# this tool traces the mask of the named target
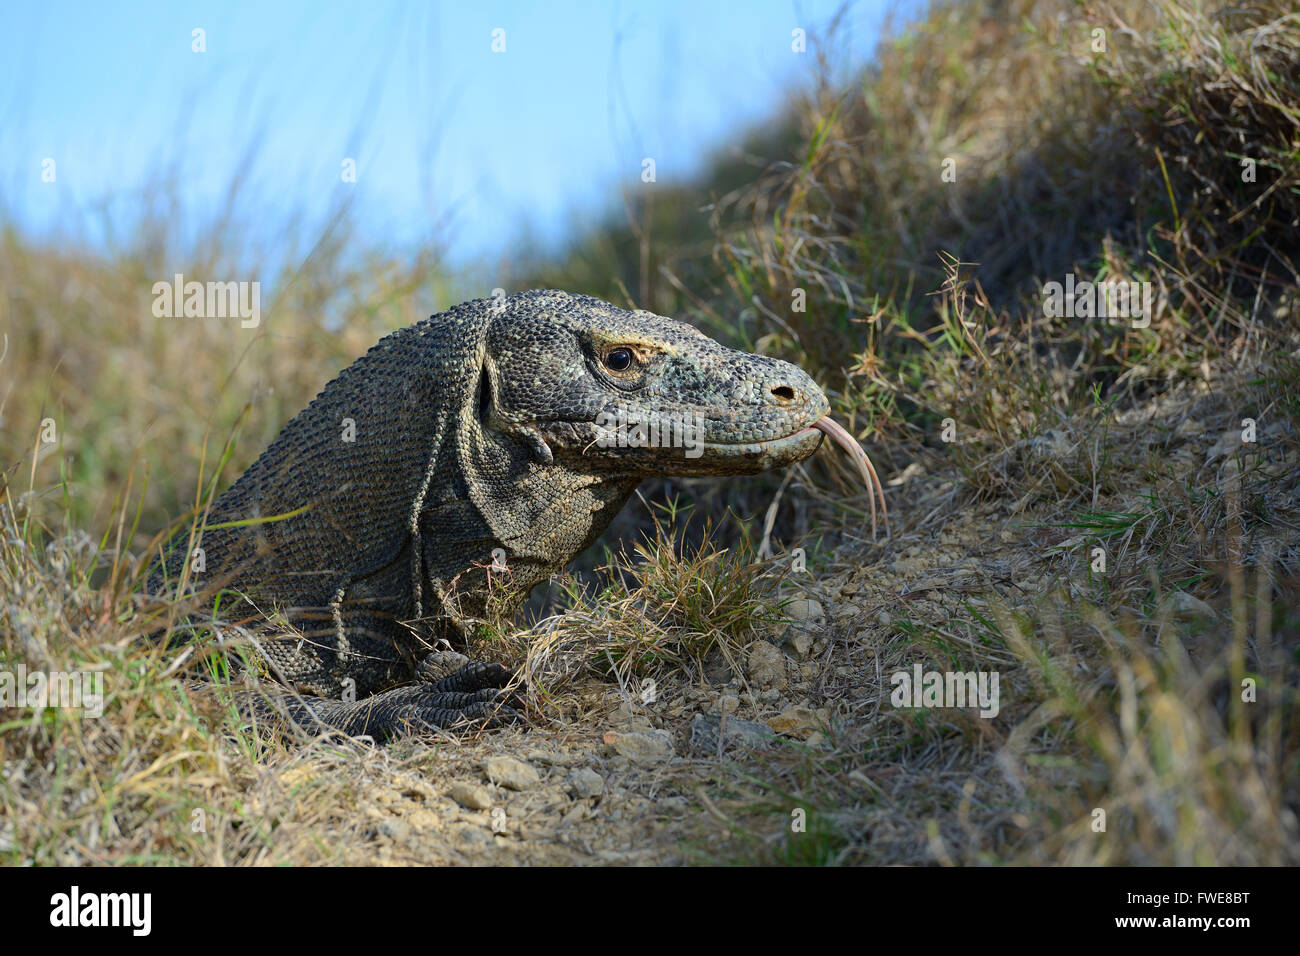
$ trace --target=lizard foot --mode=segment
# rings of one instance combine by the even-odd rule
[[[412,732],[480,727],[497,727],[523,721],[524,697],[509,686],[515,677],[510,670],[498,664],[469,662],[442,677],[439,672],[443,667],[422,665],[417,669],[416,684],[394,689],[345,706],[347,714],[319,714],[325,723],[335,726],[352,736],[369,735],[378,739],[386,739]],[[342,720],[330,719],[342,715]]]

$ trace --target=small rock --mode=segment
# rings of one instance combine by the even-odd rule
[[[573,762],[572,755],[560,752],[538,751],[531,751],[527,756],[528,763],[552,766],[570,766]]]
[[[488,757],[484,762],[483,769],[488,777],[493,783],[511,790],[520,791],[530,789],[540,783],[540,776],[532,766],[518,759],[507,756]]]
[[[564,780],[571,793],[577,798],[582,799],[600,796],[604,790],[604,780],[599,774],[589,768],[584,767],[572,770]]]
[[[626,731],[639,731],[653,729],[649,715],[643,706],[637,701],[622,700],[608,717],[610,723]]]
[[[811,599],[797,599],[790,602],[785,609],[786,615],[796,621],[805,622],[814,622],[824,620],[825,616],[824,608],[818,601]]]
[[[493,805],[493,800],[489,791],[484,787],[474,784],[463,782],[457,782],[450,787],[448,794],[456,803],[469,809],[483,810],[490,809]]]
[[[816,716],[810,708],[800,705],[796,705],[786,709],[780,714],[768,720],[767,725],[773,733],[787,735],[814,730],[816,725]]]
[[[647,730],[636,732],[612,732],[605,734],[603,739],[621,756],[634,763],[653,763],[662,762],[675,754],[672,735],[662,730]]]
[[[750,647],[747,657],[747,669],[750,680],[761,686],[783,686],[786,682],[785,658],[781,651],[767,641],[759,640]]]
[[[763,749],[771,745],[773,738],[771,730],[765,724],[728,717],[726,723],[723,750],[739,747],[743,749],[756,750]],[[690,734],[690,751],[698,756],[712,756],[717,754],[719,738],[723,734],[721,714],[696,715],[692,722]]]
[[[812,647],[812,637],[804,631],[792,627],[787,633],[786,644],[797,658],[802,659],[808,656]]]
[[[1213,621],[1217,619],[1218,615],[1209,605],[1187,592],[1179,590],[1169,595],[1168,604],[1174,616],[1181,620],[1199,620]]]

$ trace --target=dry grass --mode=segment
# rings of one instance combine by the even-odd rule
[[[528,627],[508,633],[495,633],[483,640],[481,653],[516,665],[541,714],[575,712],[582,692],[594,678],[615,682],[623,696],[641,696],[657,684],[703,681],[710,662],[739,674],[745,646],[784,622],[781,608],[786,602],[774,596],[786,572],[772,560],[760,561],[746,542],[732,549],[718,549],[705,530],[703,543],[684,545],[675,528],[676,513],[654,517],[653,536],[634,543],[628,551],[612,554],[600,569],[603,585],[593,590],[572,576],[562,581],[565,609]]]
[[[122,501],[140,502],[139,538],[118,541],[122,548],[141,548],[154,532],[194,507],[201,491],[215,479],[224,488],[275,436],[284,421],[309,401],[322,384],[387,332],[427,316],[429,304],[446,290],[429,257],[400,264],[354,252],[346,215],[341,213],[328,234],[296,257],[287,237],[283,256],[293,264],[269,275],[212,248],[241,249],[239,230],[209,236],[201,249],[173,249],[146,238],[110,259],[27,244],[11,229],[0,240],[0,323],[8,338],[0,397],[0,459],[7,487],[27,492],[34,473],[40,493],[22,504],[48,523],[103,527],[116,517]],[[263,285],[261,326],[245,329],[237,319],[155,318],[151,286],[178,273],[197,279],[260,281]],[[54,443],[42,442],[42,421],[52,419]],[[52,499],[42,490],[61,480],[60,495]],[[221,449],[232,441],[232,455],[223,459]]]
[[[777,128],[749,142],[783,162],[727,161],[712,184],[627,202],[631,225],[598,233],[543,273],[552,283],[687,316],[736,343],[791,357],[819,375],[841,416],[869,440],[889,489],[893,536],[871,542],[859,483],[841,460],[821,455],[783,485],[678,483],[699,505],[695,526],[630,509],[619,527],[636,545],[608,555],[604,572],[563,582],[557,612],[526,628],[486,630],[477,649],[524,671],[541,721],[536,729],[374,749],[328,738],[285,745],[257,737],[225,707],[176,683],[216,660],[210,641],[181,668],[160,645],[141,640],[158,618],[134,599],[138,559],[152,537],[243,468],[325,380],[384,331],[422,316],[442,285],[426,267],[346,255],[346,220],[283,276],[262,330],[151,318],[148,287],[175,272],[239,274],[219,234],[186,259],[153,238],[111,260],[33,247],[11,230],[0,248],[0,324],[10,335],[0,402],[0,669],[103,670],[107,696],[102,720],[56,709],[0,711],[0,850],[10,862],[387,862],[394,821],[433,813],[445,784],[489,752],[578,751],[610,781],[595,810],[553,816],[545,795],[519,805],[520,831],[566,863],[640,840],[650,857],[797,863],[1293,864],[1300,860],[1300,615],[1300,343],[1295,312],[1300,203],[1300,19],[1278,0],[1221,10],[1193,2],[1009,2],[941,5],[881,51],[879,65],[849,90],[824,83]],[[1151,281],[1159,308],[1149,328],[1044,315],[1042,285],[1066,275]],[[914,667],[998,673],[1002,710],[991,720],[967,710],[893,707],[890,675]],[[685,753],[691,716],[725,708],[741,719],[768,721],[791,706],[819,716],[768,751],[720,759]],[[641,777],[600,750],[600,731],[624,722],[671,731],[683,757]],[[760,687],[753,655],[794,635],[783,608],[797,596],[826,607],[805,651],[788,650],[784,682]],[[472,817],[460,820],[392,861],[496,861]],[[55,446],[38,443],[44,417],[57,425]],[[791,832],[791,811],[803,808],[807,831]]]
[[[1014,444],[965,479],[955,464],[903,484],[905,526],[858,570],[846,548],[814,588],[851,612],[835,629],[822,669],[831,677],[810,696],[811,704],[832,709],[827,748],[777,754],[762,767],[736,766],[731,792],[715,801],[731,819],[736,860],[773,862],[862,863],[872,862],[1281,865],[1299,861],[1300,733],[1297,594],[1300,566],[1300,339],[1291,337],[1284,357],[1245,370],[1226,360],[1152,404],[1063,417],[1049,436]],[[999,673],[1003,710],[987,722],[966,711],[892,708],[889,676],[918,664],[926,670]],[[1240,441],[1242,415],[1268,420],[1269,434],[1252,447]],[[796,835],[772,825],[798,807],[809,812],[808,832]],[[1093,570],[1098,547],[1106,554],[1106,571]],[[1105,831],[1093,829],[1104,810]]]

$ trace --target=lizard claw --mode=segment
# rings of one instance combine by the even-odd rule
[[[377,694],[355,702],[308,696],[247,694],[240,697],[241,707],[262,719],[284,718],[303,729],[323,727],[340,731],[351,737],[370,737],[378,743],[410,733],[494,728],[525,721],[526,697],[509,684],[514,680],[513,672],[495,663],[468,663],[441,677],[422,668],[415,683]]]
[[[408,733],[468,729],[472,727],[493,728],[524,721],[527,708],[525,697],[512,684],[516,676],[508,669],[496,663],[466,663],[449,674],[421,666],[414,684],[389,690],[358,701],[350,702],[322,698],[290,697],[283,700],[284,715],[300,726],[325,726],[355,737],[369,736],[377,741],[388,740]],[[266,706],[255,701],[251,705],[259,714]]]
[[[491,688],[505,689],[514,678],[514,673],[500,664],[489,662],[472,662],[460,655],[460,666],[448,672],[444,660],[435,660],[431,654],[417,668],[415,677],[416,683],[424,686],[426,690],[440,692],[468,692]]]
[[[474,672],[463,674],[467,668],[434,684],[419,684],[398,688],[348,705],[342,721],[325,714],[318,714],[326,723],[337,727],[351,736],[371,736],[377,739],[389,739],[407,733],[467,729],[472,727],[493,728],[524,721],[524,703],[520,695],[497,686],[473,686],[475,679],[482,680],[484,675]]]
[[[499,664],[488,662],[466,662],[448,674],[445,660],[426,659],[417,669],[415,684],[384,693],[356,704],[358,712],[351,723],[364,722],[366,729],[361,732],[389,736],[404,730],[443,730],[476,724],[489,729],[525,720],[526,700],[518,689],[510,686],[515,680],[514,672]]]

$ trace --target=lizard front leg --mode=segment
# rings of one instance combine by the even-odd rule
[[[524,700],[512,690],[513,673],[496,663],[473,663],[456,651],[419,652],[417,646],[425,641],[399,623],[383,596],[387,581],[375,576],[336,590],[325,614],[330,626],[315,629],[329,634],[324,643],[308,641],[303,635],[260,645],[275,674],[299,690],[298,694],[265,691],[241,693],[238,701],[244,713],[261,719],[287,721],[309,731],[327,728],[384,741],[407,733],[502,725],[520,720]],[[442,612],[436,616],[447,638],[468,631],[479,621],[460,614],[442,582],[432,581]]]

